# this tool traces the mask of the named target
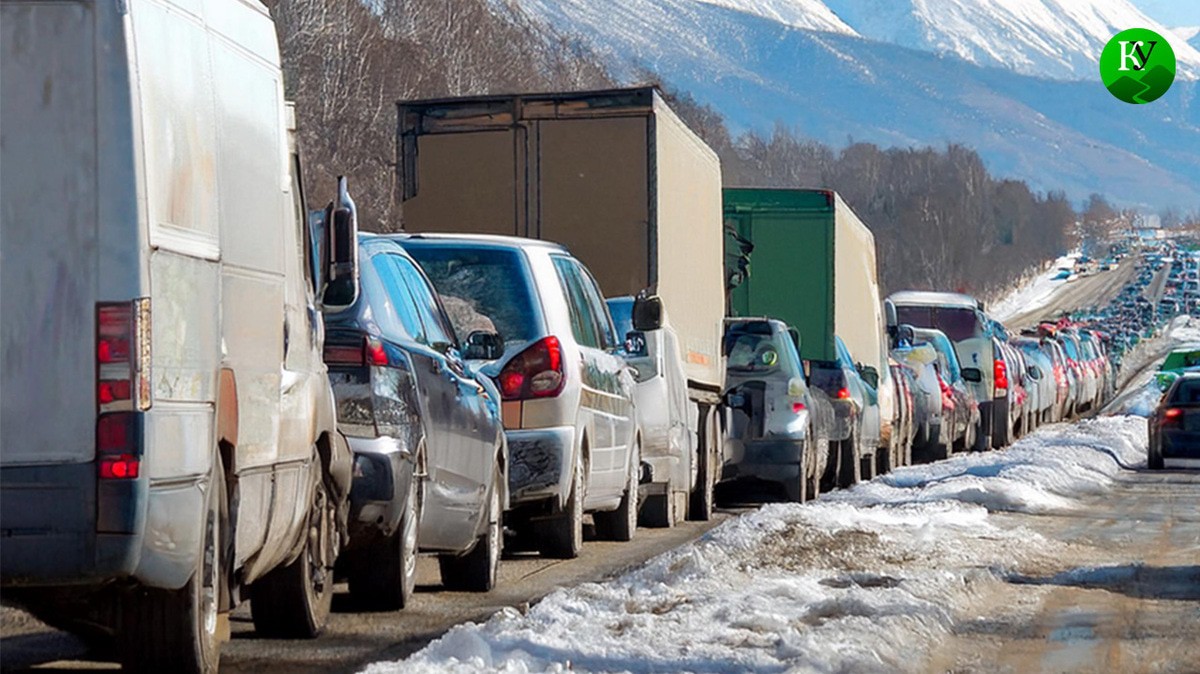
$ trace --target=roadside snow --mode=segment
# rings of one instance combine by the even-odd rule
[[[473,672],[483,669],[502,672],[801,671],[915,671],[980,593],[1002,592],[1006,574],[1053,567],[1066,548],[1027,529],[1000,527],[990,521],[989,510],[1039,513],[1074,509],[1073,495],[1105,491],[1115,473],[1145,458],[1145,420],[1137,417],[1108,417],[1043,428],[1002,452],[961,455],[936,464],[903,468],[876,480],[804,505],[774,504],[721,525],[697,541],[651,560],[647,565],[608,582],[587,584],[553,593],[524,614],[506,608],[483,624],[462,624],[405,661],[372,664],[366,672]]]
[[[1054,280],[1060,268],[1074,269],[1077,253],[1058,258],[1047,271],[1037,276],[1033,281],[1018,288],[999,301],[992,304],[988,309],[993,318],[1003,323],[1013,316],[1048,304],[1054,293],[1068,281],[1062,280]]]

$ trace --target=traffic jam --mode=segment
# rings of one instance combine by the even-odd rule
[[[151,64],[174,48],[153,32],[181,20],[166,13],[136,25],[137,57],[108,63],[91,131],[66,124],[73,110],[12,109],[31,128],[62,136],[62,154],[29,161],[27,175],[5,179],[3,286],[26,297],[20,307],[5,302],[1,566],[5,601],[102,649],[133,671],[217,671],[232,611],[248,601],[255,631],[262,638],[315,638],[329,619],[336,585],[345,582],[357,610],[400,611],[413,602],[419,557],[435,558],[443,591],[486,593],[495,589],[510,545],[556,560],[589,555],[586,538],[636,544],[640,530],[710,520],[718,507],[765,501],[805,502],[914,464],[1005,448],[1039,427],[1098,413],[1116,395],[1123,356],[1176,315],[1200,310],[1197,258],[1178,249],[1115,241],[1104,263],[1082,259],[1069,276],[1135,264],[1137,278],[1107,305],[1007,328],[972,295],[923,289],[881,293],[872,231],[834,190],[725,187],[717,155],[678,117],[656,88],[398,101],[395,172],[405,229],[399,233],[367,233],[345,179],[338,183],[326,210],[307,212],[292,110],[281,101],[240,100],[229,82],[260,75],[274,48],[254,35],[238,50],[213,44],[212,80],[217,134],[177,137],[167,125],[131,124],[130,96],[183,125],[197,94]],[[1182,353],[1160,374],[1166,401],[1151,419],[1152,468],[1187,453],[1200,391],[1200,351]],[[227,17],[273,34],[268,16],[232,7]],[[71,184],[66,198],[48,198],[45,184]],[[32,423],[47,407],[63,410],[53,423]],[[35,230],[9,224],[33,220],[58,224]],[[1168,279],[1160,301],[1150,288],[1162,274]],[[93,80],[95,69],[57,75]]]

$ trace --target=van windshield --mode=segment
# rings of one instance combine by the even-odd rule
[[[954,343],[983,336],[983,331],[975,311],[967,308],[924,306],[897,306],[898,323],[921,328],[933,328],[944,332]]]
[[[437,290],[457,333],[464,338],[474,330],[494,330],[507,343],[530,341],[538,336],[539,315],[526,264],[521,254],[515,250],[458,243],[408,240],[401,244],[425,271]]]

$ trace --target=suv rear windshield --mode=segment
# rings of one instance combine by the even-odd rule
[[[1200,379],[1188,378],[1180,379],[1174,388],[1169,401],[1170,404],[1191,404],[1200,403]]]
[[[794,375],[800,372],[798,360],[790,335],[776,331],[767,323],[748,322],[730,325],[725,333],[724,346],[728,370],[741,373],[759,373],[774,372],[782,368],[785,372]]]
[[[464,244],[421,241],[405,241],[402,245],[422,267],[440,294],[444,307],[461,339],[476,330],[495,330],[506,343],[529,341],[539,336],[537,303],[523,256],[516,250]]]
[[[921,328],[935,328],[945,333],[950,340],[957,342],[983,336],[983,332],[975,310],[964,308],[925,306],[897,306],[898,323]]]

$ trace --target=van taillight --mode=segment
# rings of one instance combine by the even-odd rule
[[[116,412],[101,415],[97,420],[96,431],[96,458],[98,469],[98,476],[102,479],[135,479],[139,476],[141,451],[140,444],[141,432],[139,425],[140,414],[132,412]]]
[[[148,410],[152,402],[150,377],[151,347],[150,299],[140,298],[127,303],[102,303],[97,305],[96,358],[97,363],[95,387],[99,412],[125,410]]]
[[[997,359],[994,362],[994,395],[998,397],[1007,393],[1009,386],[1007,375],[1007,369],[1006,364],[1003,360]]]
[[[565,381],[565,373],[563,368],[561,344],[557,337],[549,336],[540,340],[512,358],[503,368],[498,378],[503,400],[518,400],[553,397],[562,392]]]

